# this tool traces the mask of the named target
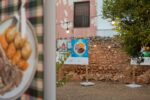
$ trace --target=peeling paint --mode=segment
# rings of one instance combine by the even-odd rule
[[[68,0],[68,5],[71,6],[73,5],[73,0]]]
[[[67,0],[62,0],[64,5],[68,4],[67,3]]]
[[[74,11],[73,12],[74,7],[73,2],[84,1],[90,1],[88,0],[58,0],[58,6],[56,6],[57,8],[57,17],[56,15],[57,19],[56,17],[58,23],[63,23],[68,21],[72,23],[70,23],[68,24],[68,28],[73,31],[74,35],[72,36],[77,37],[81,37],[94,36],[96,33],[96,22],[95,18],[93,19],[91,18],[91,22],[90,20],[91,24],[90,27],[86,28],[73,28],[73,25]],[[67,24],[59,24],[61,25],[57,25],[57,33],[59,33],[59,37],[65,38],[66,36],[66,38],[71,35],[64,34],[66,33]],[[93,17],[91,16],[96,16],[96,6],[90,6],[90,16]],[[95,1],[97,0],[90,0],[91,5],[95,4]]]
[[[91,24],[95,26],[96,26],[96,18],[94,18],[91,20]]]
[[[64,9],[64,13],[66,17],[68,16],[68,12],[65,10]]]
[[[57,6],[60,4],[57,2],[56,5]]]
[[[69,20],[66,18],[64,18],[64,22],[67,22]]]
[[[62,4],[62,1],[61,3],[62,0],[59,0],[59,3]]]

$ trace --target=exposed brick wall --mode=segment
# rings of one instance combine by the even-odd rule
[[[115,81],[124,83],[128,83],[132,82],[132,70],[133,66],[130,65],[130,58],[125,52],[121,50],[121,47],[118,41],[110,38],[98,38],[95,40],[93,40],[89,42],[89,63],[88,68],[89,72],[89,76],[88,76],[90,80],[103,81]],[[59,76],[64,76],[62,75],[67,74],[72,76],[71,80],[76,81],[80,81],[85,79],[86,74],[84,65],[63,65],[60,72],[61,72],[61,75]],[[150,66],[138,66],[140,67],[136,67],[135,70],[136,74],[135,81],[139,83],[150,83]],[[96,47],[93,46],[96,44]],[[109,48],[110,47],[112,48]]]

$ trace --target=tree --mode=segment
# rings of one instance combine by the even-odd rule
[[[115,21],[115,28],[119,33],[118,37],[122,42],[123,49],[130,55],[134,57],[138,55],[141,49],[141,47],[146,46],[150,46],[150,0],[103,0],[103,17],[106,18],[110,18],[110,19]]]

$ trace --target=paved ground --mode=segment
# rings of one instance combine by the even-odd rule
[[[80,83],[78,82],[70,82],[65,85],[65,86],[57,88],[57,100],[150,100],[150,85],[146,85],[140,88],[132,89],[125,86],[125,84],[114,83],[108,82],[94,82],[97,84],[94,86],[86,87],[80,86]]]

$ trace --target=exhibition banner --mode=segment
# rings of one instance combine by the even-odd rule
[[[86,57],[87,59],[88,55],[88,39],[72,39],[72,48],[71,53],[72,57]]]
[[[67,45],[69,52],[71,51],[72,47],[72,41],[73,40],[69,39],[66,41],[68,42]]]
[[[65,64],[69,64],[82,65],[88,65],[88,39],[72,39],[71,43],[72,44],[71,53],[71,54],[65,62]]]
[[[67,50],[68,40],[66,39],[59,39],[61,40],[57,40],[57,51],[62,52],[67,52]]]
[[[58,39],[56,45],[57,51],[60,52],[70,52],[72,47],[71,39]]]

